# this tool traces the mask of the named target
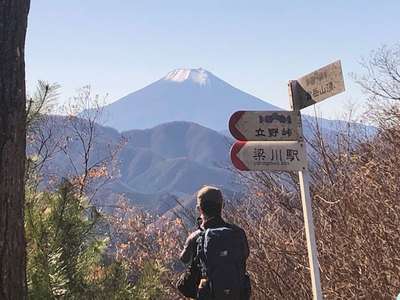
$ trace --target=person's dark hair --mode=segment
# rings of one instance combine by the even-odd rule
[[[220,216],[222,211],[223,203],[223,199],[222,192],[217,188],[210,186],[205,186],[199,190],[197,194],[197,204],[200,208],[204,215],[211,217]]]

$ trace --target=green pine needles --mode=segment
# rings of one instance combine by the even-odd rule
[[[25,221],[27,241],[28,271],[28,277],[29,295],[31,299],[52,299],[57,298],[80,299],[97,299],[104,291],[104,285],[108,284],[110,280],[115,281],[113,274],[121,273],[122,266],[112,263],[107,266],[104,262],[105,258],[105,251],[108,239],[96,233],[101,222],[98,215],[94,218],[91,210],[84,197],[79,197],[75,194],[74,187],[66,180],[60,186],[56,192],[27,192],[26,216]],[[112,285],[114,289],[107,288],[118,294],[116,290],[125,289],[128,284],[126,277],[119,275],[117,282]]]

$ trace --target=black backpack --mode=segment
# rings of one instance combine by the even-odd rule
[[[184,273],[182,273],[177,282],[176,288],[186,297],[192,298],[196,298],[198,294],[198,288],[200,281],[201,277],[201,273],[199,268],[198,266],[198,262],[196,258],[194,258],[191,263],[189,267],[189,268],[186,269]]]
[[[197,240],[197,256],[199,260],[202,277],[207,279],[207,286],[209,297],[205,298],[220,300],[242,300],[249,299],[250,295],[250,281],[245,269],[245,259],[242,239],[239,230],[227,224],[222,227],[216,228],[210,228],[201,232]]]

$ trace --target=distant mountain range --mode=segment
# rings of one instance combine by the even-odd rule
[[[121,133],[128,139],[128,143],[122,150],[120,155],[121,161],[121,180],[131,188],[141,193],[174,193],[178,195],[190,194],[204,184],[212,184],[235,190],[233,178],[228,170],[230,163],[228,159],[231,140],[215,131],[190,122],[175,121],[157,126],[151,129],[143,130],[134,130]]]
[[[234,196],[244,189],[238,182],[238,174],[232,171],[233,167],[229,158],[229,150],[233,140],[227,131],[229,115],[238,110],[279,110],[279,108],[241,91],[225,82],[204,69],[179,69],[169,73],[163,78],[138,91],[132,93],[105,107],[103,119],[106,126],[96,125],[97,133],[91,155],[93,162],[106,154],[108,148],[116,145],[121,138],[127,141],[117,156],[118,176],[96,195],[96,203],[100,205],[114,205],[118,195],[123,195],[133,204],[160,214],[172,214],[171,209],[177,206],[177,199],[186,207],[194,207],[194,194],[202,185],[209,184],[221,187],[227,195]],[[69,145],[72,158],[66,158],[61,151],[45,166],[48,173],[62,175],[71,172],[71,159],[78,166],[82,163],[79,153],[79,141],[74,141]],[[321,120],[319,125],[334,141],[337,131],[343,130],[343,121]],[[303,120],[304,134],[309,137],[313,118],[304,116]],[[68,129],[64,128],[62,117],[55,117],[60,134],[68,138]]]
[[[215,131],[191,122],[177,121],[159,125],[150,129],[133,130],[120,133],[109,127],[96,125],[89,165],[93,164],[108,155],[108,151],[116,146],[122,140],[126,141],[116,157],[117,176],[96,195],[95,203],[99,205],[114,205],[119,195],[123,195],[131,203],[157,213],[162,214],[177,205],[176,200],[180,198],[186,199],[202,186],[208,184],[220,187],[229,193],[239,192],[242,188],[237,182],[235,174],[231,172],[231,165],[229,159],[229,150],[232,143],[232,139]],[[67,151],[69,158],[61,151],[57,152],[54,158],[48,161],[43,170],[47,174],[55,175],[59,178],[74,173],[76,169],[83,171],[83,159],[81,145],[79,139],[73,138],[72,131],[63,117],[55,116],[51,126],[52,131],[58,133],[51,138],[55,141],[61,139],[69,140]]]
[[[279,110],[279,108],[259,99],[232,86],[206,70],[200,69],[178,69],[171,72],[159,80],[104,107],[104,124],[120,131],[151,128],[157,125],[173,121],[186,121],[193,122],[218,131],[226,129],[230,115],[237,110]]]

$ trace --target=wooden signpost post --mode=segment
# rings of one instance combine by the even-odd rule
[[[312,205],[309,184],[310,180],[309,175],[306,148],[303,137],[300,109],[316,103],[342,92],[345,90],[343,76],[340,61],[337,61],[289,83],[289,97],[292,111],[237,111],[231,117],[229,123],[230,132],[237,140],[231,148],[231,159],[234,166],[241,171],[298,171],[304,219],[312,286],[313,298],[317,300],[322,300],[322,293],[318,260],[318,255],[312,213]]]

